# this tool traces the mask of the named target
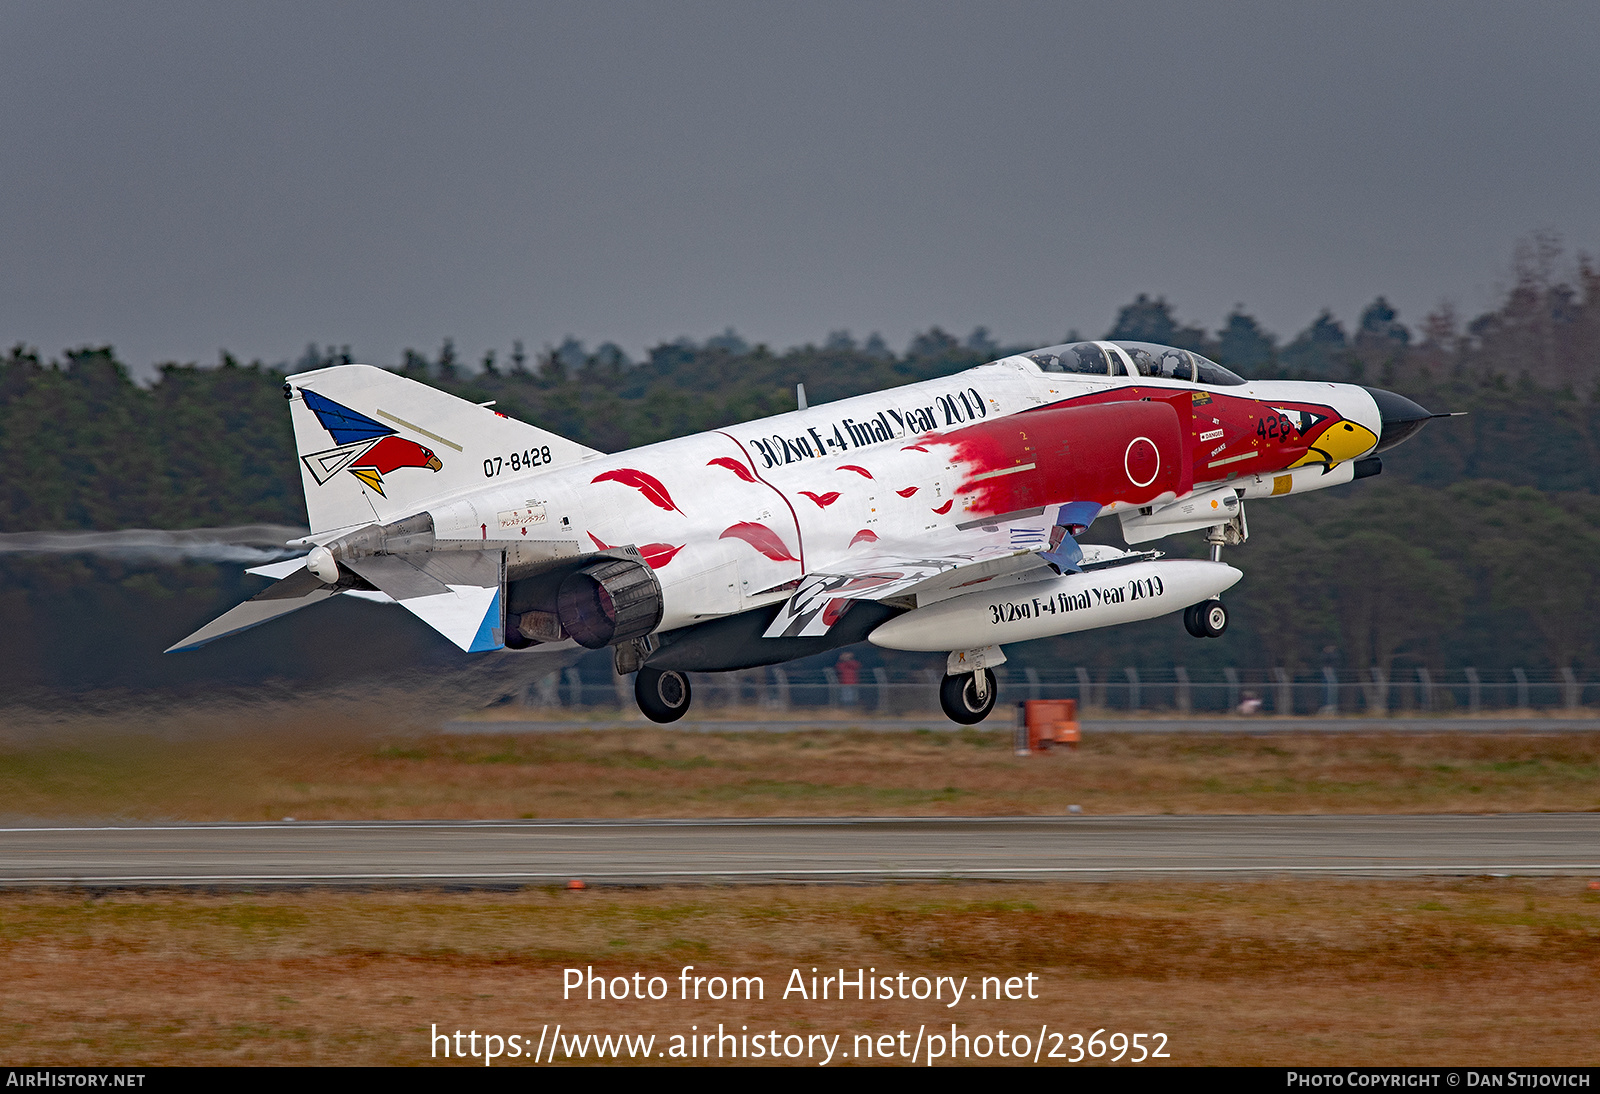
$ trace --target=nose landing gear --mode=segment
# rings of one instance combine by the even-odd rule
[[[1184,625],[1189,634],[1198,638],[1218,638],[1225,632],[1228,624],[1228,611],[1220,600],[1214,599],[1188,607],[1184,613]],[[1209,527],[1207,537],[1208,557],[1211,562],[1221,563],[1223,546],[1238,546],[1248,541],[1248,530],[1242,500],[1236,515],[1227,523]]]

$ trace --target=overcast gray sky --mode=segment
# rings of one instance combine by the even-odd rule
[[[640,348],[676,336],[703,338],[728,326],[778,347],[821,339],[833,328],[881,332],[896,346],[933,323],[963,333],[982,323],[1005,341],[1051,342],[1073,327],[1097,336],[1137,291],[1167,295],[1184,318],[1214,327],[1237,301],[1285,337],[1327,305],[1348,322],[1374,294],[1386,293],[1412,323],[1446,297],[1468,313],[1491,304],[1519,237],[1555,228],[1574,249],[1600,250],[1600,5],[1585,3],[985,3],[141,4],[0,1],[0,339],[43,349],[112,342],[135,367],[166,359],[214,361],[220,348],[273,362],[296,357],[307,342],[351,344],[358,358],[384,364],[450,336],[470,358],[521,337],[533,349],[568,335]]]

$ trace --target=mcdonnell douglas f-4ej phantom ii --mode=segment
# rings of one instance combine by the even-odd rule
[[[342,593],[398,603],[466,651],[612,649],[618,673],[635,673],[638,705],[658,723],[681,718],[692,702],[687,672],[735,670],[778,663],[863,641],[889,649],[948,653],[940,702],[956,723],[975,724],[992,710],[1004,645],[1180,612],[1195,637],[1220,637],[1229,619],[1220,595],[1242,577],[1221,552],[1246,540],[1245,502],[1321,490],[1380,472],[1379,456],[1437,416],[1392,392],[1326,381],[1247,381],[1194,352],[1146,343],[1093,341],[1042,348],[948,376],[608,455],[378,368],[352,364],[291,375],[285,383],[311,526],[305,557],[252,570],[277,582],[173,647],[187,650]],[[1076,542],[1095,518],[1115,515],[1128,546],[1204,529],[1209,560],[1162,559],[1161,553]]]

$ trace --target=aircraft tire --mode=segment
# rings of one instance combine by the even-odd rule
[[[1221,637],[1228,625],[1228,611],[1220,600],[1214,599],[1199,605],[1198,617],[1205,637],[1214,638]]]
[[[1185,628],[1190,635],[1196,638],[1203,638],[1207,637],[1201,618],[1201,610],[1204,604],[1195,604],[1185,609],[1183,615],[1183,621]]]
[[[689,711],[692,699],[690,685],[687,675],[676,670],[661,670],[643,667],[636,674],[635,687],[636,701],[642,713],[652,721],[663,724],[676,721]]]
[[[944,676],[940,689],[940,701],[945,714],[954,722],[964,725],[971,725],[983,721],[993,709],[997,696],[997,683],[993,673],[987,669],[981,669],[986,677],[986,698],[980,701],[978,697],[974,673]]]

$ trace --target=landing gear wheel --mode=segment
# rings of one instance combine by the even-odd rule
[[[1184,627],[1190,635],[1196,638],[1202,638],[1207,637],[1201,618],[1202,604],[1195,604],[1185,609],[1183,615]]]
[[[687,675],[675,670],[659,670],[643,667],[637,672],[635,684],[636,700],[641,711],[651,720],[658,723],[668,723],[678,720],[688,711],[691,703],[691,690]]]
[[[986,718],[995,705],[997,694],[997,684],[993,673],[987,669],[981,669],[985,682],[984,695],[981,699],[978,694],[976,673],[969,673],[945,676],[940,687],[940,701],[944,712],[954,722],[964,725],[976,724]]]
[[[1204,637],[1218,638],[1226,631],[1228,623],[1228,611],[1220,600],[1210,600],[1198,606],[1197,615]]]

